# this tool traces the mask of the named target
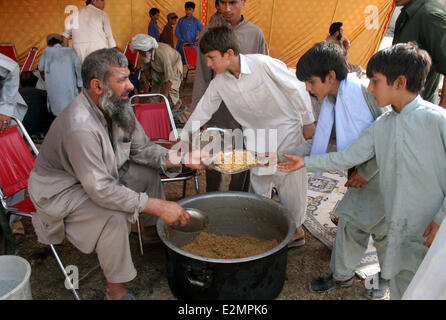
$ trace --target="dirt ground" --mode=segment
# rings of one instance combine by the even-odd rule
[[[351,288],[334,290],[323,294],[315,294],[308,291],[308,282],[313,278],[330,273],[329,264],[331,251],[307,231],[305,246],[288,250],[287,277],[282,291],[277,299],[282,300],[366,300],[361,296],[365,289],[363,281],[358,278],[354,279],[354,284]],[[47,247],[38,243],[30,219],[23,218],[26,234],[26,240],[18,246],[19,254],[30,262],[32,268],[31,279],[31,288],[34,300],[72,300],[74,297],[71,291],[65,289],[63,275],[56,261],[49,252]],[[130,237],[133,261],[138,273],[137,277],[129,283],[129,288],[138,300],[170,300],[175,299],[169,288],[166,275],[166,261],[164,244],[160,243],[144,246],[144,256],[140,256],[137,236],[133,234]],[[95,253],[87,255],[80,252],[67,241],[56,248],[64,264],[77,266],[81,277],[91,268],[99,264]],[[79,292],[81,299],[98,300],[104,299],[106,281],[99,267],[79,283]],[[182,182],[172,182],[164,185],[167,199],[177,201],[182,197]],[[189,103],[193,76],[193,71],[182,94],[183,102]],[[195,195],[195,190],[191,179],[187,183],[187,196]],[[205,191],[205,181],[204,172],[200,172],[200,189]]]

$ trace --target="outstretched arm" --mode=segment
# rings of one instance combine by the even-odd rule
[[[304,157],[289,155],[282,155],[291,161],[278,163],[278,171],[291,172],[299,169],[305,166],[311,171],[329,171],[338,169],[345,170],[365,162],[369,160],[375,156],[375,151],[374,140],[373,138],[375,125],[374,124],[365,130],[355,142],[341,152],[331,153],[302,158]]]

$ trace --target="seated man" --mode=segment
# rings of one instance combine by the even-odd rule
[[[14,60],[0,53],[0,133],[8,129],[10,126],[15,124],[15,122],[11,117],[17,117],[21,122],[28,109],[27,105],[18,91],[19,89],[19,81],[20,67]],[[11,215],[10,220],[10,227],[14,235],[14,239],[17,245],[25,239],[23,226],[19,220],[21,218],[16,215]],[[24,199],[24,192],[22,191],[8,198],[9,199],[8,204],[11,205],[18,203]]]
[[[47,132],[54,117],[49,113],[47,105],[47,93],[45,90],[37,89],[36,86],[39,78],[35,76],[32,71],[26,71],[21,73],[20,78],[20,83],[22,88],[19,92],[27,104],[28,106],[28,110],[22,122],[28,133],[34,139],[43,139],[43,137]]]
[[[344,37],[344,30],[342,22],[335,22],[330,25],[329,31],[329,35],[325,41],[336,45],[341,49],[346,60],[349,56],[348,51],[351,45],[349,40]],[[347,61],[347,67],[349,72],[355,72],[360,78],[362,74],[362,69],[360,66]]]
[[[185,225],[191,220],[186,211],[175,202],[165,201],[158,170],[181,166],[179,155],[151,142],[136,119],[127,94],[134,88],[128,79],[129,73],[126,56],[114,49],[101,49],[88,55],[82,66],[82,75],[85,88],[56,118],[46,136],[30,176],[28,190],[37,211],[33,218],[33,224],[40,243],[59,244],[65,237],[83,253],[91,253],[94,249],[108,283],[106,299],[134,299],[125,285],[136,276],[129,248],[130,223],[135,222],[141,212],[144,225],[155,225],[158,216],[169,225],[178,224]],[[189,165],[196,169],[201,167]]]
[[[138,50],[141,56],[143,65],[142,67],[146,76],[149,75],[152,81],[152,93],[160,93],[167,97],[172,109],[179,109],[181,106],[181,100],[179,96],[179,91],[183,77],[183,66],[180,54],[166,43],[158,43],[153,37],[143,34],[138,34],[133,37],[130,47],[132,51]]]

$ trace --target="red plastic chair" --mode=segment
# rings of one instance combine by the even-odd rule
[[[183,88],[185,87],[187,80],[188,74],[190,70],[195,70],[196,68],[198,55],[197,52],[197,48],[196,44],[187,42],[183,42],[183,52],[185,57],[187,70],[185,79],[184,80]]]
[[[35,159],[33,155],[38,156],[38,151],[23,125],[18,119],[11,117],[17,124],[8,129],[0,134],[0,205],[5,212],[7,217],[12,214],[31,218],[35,212],[35,208],[29,197],[22,201],[12,206],[8,205],[7,199],[18,192],[27,188],[29,175],[33,168]],[[65,283],[68,283],[76,299],[80,300],[78,293],[69,278],[53,244],[49,244],[51,250],[58,263],[61,270],[65,277]],[[98,265],[86,273],[79,281],[99,266]]]
[[[163,94],[142,94],[132,96],[131,101],[136,98],[161,97],[165,102],[151,103],[134,103],[136,118],[143,128],[146,134],[152,141],[169,149],[173,142],[178,140],[178,134],[170,107],[168,100]],[[182,173],[172,179],[162,174],[161,175],[161,180],[163,183],[177,181],[183,181],[183,198],[186,194],[186,184],[187,180],[194,178],[196,192],[200,193],[199,188],[198,171],[185,168]],[[170,140],[171,133],[174,141]]]
[[[128,60],[132,63],[135,69],[137,68],[137,64],[139,56],[139,53],[136,49],[135,52],[133,52],[131,51],[129,45],[131,43],[127,42],[126,49],[125,47],[124,54]]]
[[[35,60],[39,51],[37,47],[32,47],[29,52],[24,64],[22,67],[21,72],[27,71],[31,71]]]
[[[18,62],[16,49],[14,44],[9,42],[0,42],[0,53],[1,53],[7,56],[17,62]]]

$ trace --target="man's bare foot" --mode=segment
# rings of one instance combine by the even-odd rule
[[[303,227],[301,226],[299,226],[296,230],[293,236],[292,241],[293,241],[304,238],[305,237],[305,233]]]
[[[107,300],[119,300],[127,294],[129,293],[128,289],[127,288],[126,283],[108,283],[107,287],[106,296]]]

